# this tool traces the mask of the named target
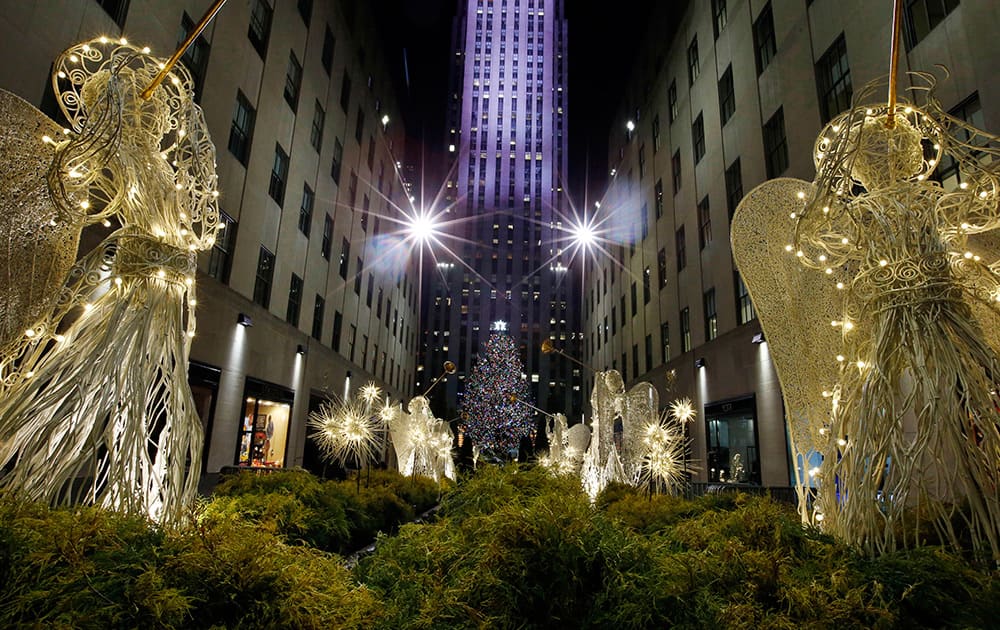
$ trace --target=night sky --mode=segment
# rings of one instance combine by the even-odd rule
[[[619,0],[613,3],[599,3],[580,0],[565,0],[566,16],[569,22],[569,83],[568,92],[569,142],[569,192],[574,203],[582,204],[590,170],[589,200],[599,197],[607,175],[607,140],[610,122],[628,75],[638,41],[644,33],[652,0]],[[399,94],[411,140],[437,152],[443,147],[452,18],[457,7],[456,0],[383,0],[377,4],[381,31],[396,72]],[[406,55],[409,83],[407,91],[402,73],[404,49]],[[408,153],[409,160],[421,160],[420,150]],[[440,155],[423,154],[422,160],[442,159]]]

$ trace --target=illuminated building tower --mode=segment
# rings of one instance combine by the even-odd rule
[[[436,268],[429,271],[424,297],[424,373],[417,380],[427,386],[447,358],[458,364],[458,375],[434,393],[435,412],[453,417],[465,375],[469,375],[478,350],[495,322],[503,322],[520,347],[527,379],[539,408],[572,413],[574,388],[580,382],[577,367],[539,352],[542,340],[551,336],[559,347],[568,348],[575,340],[578,312],[569,302],[579,296],[558,246],[566,204],[563,175],[566,171],[567,29],[562,0],[462,0],[453,24],[453,48],[446,143],[450,169],[445,190],[452,207],[447,219],[465,219],[448,228],[449,233],[472,242],[453,248],[458,258],[439,258]]]

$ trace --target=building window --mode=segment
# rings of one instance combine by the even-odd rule
[[[763,134],[767,175],[769,179],[777,177],[788,168],[788,155],[783,116],[783,109],[779,108],[772,117],[768,120],[763,129]]]
[[[705,329],[706,341],[710,341],[714,339],[718,336],[718,321],[715,292],[714,287],[705,292],[703,298],[705,325]]]
[[[231,131],[228,144],[229,151],[245,166],[247,165],[254,128],[256,111],[244,94],[238,90],[231,127]]]
[[[959,188],[961,183],[968,180],[968,172],[964,178],[957,163],[950,155],[943,155],[940,165],[932,176],[936,181],[940,182],[944,190],[951,192]],[[978,93],[976,92],[950,111],[949,115],[966,122],[970,125],[979,129],[985,128],[985,123]],[[984,144],[988,141],[981,136],[973,136],[967,129],[956,125],[952,133],[958,141],[971,145],[976,144]],[[987,154],[980,151],[973,150],[970,154],[985,166],[991,158]]]
[[[638,348],[637,344],[633,344],[632,349],[632,369],[633,379],[638,378],[639,374],[639,367]]]
[[[294,326],[298,327],[301,307],[303,284],[302,278],[292,272],[290,283],[287,307],[286,312],[286,321]]]
[[[663,186],[662,179],[658,179],[655,185],[654,190],[655,216],[657,220],[663,216],[664,209]]]
[[[307,28],[310,24],[313,5],[313,0],[298,0],[297,4],[298,10]]]
[[[659,289],[665,288],[667,284],[667,258],[665,249],[660,249],[657,256],[658,274],[658,285]]]
[[[343,146],[339,138],[335,138],[335,146],[334,144],[331,172],[331,176],[335,182],[339,185],[340,181],[343,156]]]
[[[351,323],[350,327],[349,344],[349,357],[348,357],[351,362],[354,362],[355,358],[355,351],[357,335],[357,327]]]
[[[736,297],[737,315],[737,320],[740,325],[748,323],[755,318],[755,311],[747,288],[739,272],[734,272],[734,280]]]
[[[652,134],[653,146],[652,150],[654,155],[657,153],[660,147],[660,120],[657,114],[652,121]]]
[[[678,273],[686,267],[686,243],[684,226],[682,225],[676,230],[675,237],[676,260]]]
[[[266,52],[271,24],[273,10],[266,0],[251,0],[251,13],[248,33],[248,37],[254,47],[262,58],[266,57]]]
[[[324,259],[329,260],[330,258],[332,242],[333,220],[329,214],[326,214],[324,218],[324,224],[321,245],[321,254]]]
[[[343,316],[340,311],[335,311],[334,324],[332,333],[331,346],[334,351],[339,352],[341,345],[341,339]]]
[[[310,230],[311,226],[314,202],[315,194],[307,184],[303,184],[303,192],[298,221],[298,228],[307,238],[310,234]]]
[[[639,148],[638,156],[639,174],[641,180],[645,175],[645,146],[643,143]]]
[[[700,112],[692,126],[692,135],[694,155],[694,163],[698,164],[704,155],[706,150],[704,128],[703,116]]]
[[[753,26],[756,65],[758,76],[766,69],[777,53],[776,42],[772,12],[770,2],[768,2],[761,11]]]
[[[354,293],[360,297],[361,288],[363,279],[363,259],[359,257],[356,260],[356,273],[354,277]]]
[[[691,350],[692,347],[691,342],[690,317],[690,312],[688,307],[684,307],[680,312],[681,344],[681,352],[685,353]]]
[[[816,63],[816,70],[817,84],[822,122],[827,123],[835,116],[849,107],[852,95],[852,87],[845,40],[843,32]]]
[[[103,8],[104,10],[120,28],[124,28],[124,26],[128,12],[129,0],[97,0],[97,4]]]
[[[645,338],[645,369],[647,372],[652,369],[653,359],[653,349],[652,338],[651,334],[647,334]]]
[[[669,360],[670,356],[669,323],[663,321],[660,326],[661,342],[661,347],[662,363],[666,364]]]
[[[732,65],[730,64],[719,81],[718,87],[719,95],[720,119],[722,125],[725,125],[735,112],[735,99],[733,78],[732,71]]]
[[[680,150],[678,149],[671,158],[672,174],[673,194],[676,195],[681,187],[681,163]]]
[[[668,100],[669,122],[674,122],[678,116],[678,100],[676,84],[676,80],[673,80],[668,89]]]
[[[301,86],[302,72],[302,68],[294,53],[290,52],[288,64],[286,72],[286,81],[284,89],[284,98],[295,113],[297,109],[298,100]]]
[[[342,242],[342,249],[339,261],[339,274],[341,278],[346,280],[348,272],[350,251],[350,243],[345,237]]]
[[[643,273],[643,304],[649,304],[651,297],[651,271],[649,266],[645,266]]]
[[[907,39],[908,47],[911,48],[919,42],[959,5],[959,0],[907,0],[905,14]]]
[[[345,114],[347,113],[349,107],[352,83],[349,74],[345,71],[342,81],[340,100],[340,105]]]
[[[689,76],[689,85],[693,85],[700,73],[700,66],[698,50],[697,36],[695,36],[688,48],[687,53],[687,57]]]
[[[260,249],[255,279],[253,301],[266,309],[269,308],[271,289],[273,278],[275,255],[261,245]]]
[[[637,283],[632,281],[630,288],[631,305],[631,309],[632,317],[636,316],[638,311],[637,306]],[[624,310],[623,315],[624,317]]]
[[[712,482],[752,483],[759,484],[761,480],[759,450],[755,425],[755,406],[754,397],[741,400],[705,406],[708,480]]]
[[[232,255],[235,244],[237,225],[234,219],[220,209],[219,214],[219,222],[220,228],[216,235],[216,239],[210,252],[208,266],[208,275],[224,283],[228,283],[231,267]]]
[[[348,193],[349,207],[353,210],[356,205],[356,201],[358,185],[358,178],[356,173],[352,170],[350,174],[348,186]]]
[[[712,0],[713,28],[715,38],[717,39],[719,35],[725,27],[727,23],[727,11],[726,0]]]
[[[324,39],[321,56],[321,60],[322,66],[328,76],[332,73],[332,64],[336,40],[328,25],[324,34]]]
[[[289,158],[280,145],[276,143],[274,161],[270,178],[268,193],[275,200],[279,206],[283,205],[283,201],[284,197],[289,165]]]
[[[725,176],[727,195],[727,206],[730,220],[743,197],[743,189],[741,173],[740,159],[736,158],[730,166],[726,169]]]
[[[321,295],[317,294],[315,297],[313,318],[311,336],[317,340],[321,340],[322,330],[325,308],[325,300]]]
[[[355,135],[356,141],[360,144],[362,140],[364,128],[365,116],[363,109],[359,107],[357,111],[357,114],[355,130]]]
[[[194,84],[195,101],[200,102],[202,90],[210,49],[210,45],[204,35],[199,35],[186,50],[181,60],[190,73]],[[178,44],[183,43],[195,25],[188,15],[183,13],[181,28],[178,37]]]
[[[317,152],[321,151],[322,142],[325,120],[325,111],[318,100],[315,102],[314,115],[310,135],[310,143]]]
[[[709,200],[709,196],[705,196],[697,205],[699,228],[699,245],[702,250],[712,242],[712,231]]]

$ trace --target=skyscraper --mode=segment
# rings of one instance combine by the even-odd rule
[[[454,418],[456,405],[481,343],[486,340],[492,327],[505,327],[521,346],[525,373],[537,405],[545,411],[570,413],[579,403],[579,388],[574,402],[574,365],[540,353],[541,340],[551,337],[562,348],[575,341],[578,313],[569,303],[577,296],[559,242],[566,204],[563,175],[566,171],[567,29],[562,0],[460,0],[453,27],[453,48],[446,143],[449,166],[445,194],[450,205],[448,233],[466,241],[452,248],[457,257],[440,257],[429,272],[425,292],[423,375],[417,380],[426,388],[449,358],[457,364],[459,373],[436,391],[432,401],[436,412]]]

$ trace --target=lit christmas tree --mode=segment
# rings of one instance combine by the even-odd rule
[[[491,451],[498,455],[504,455],[517,448],[522,437],[530,434],[534,426],[532,409],[518,401],[532,402],[526,381],[522,377],[523,369],[517,346],[502,323],[495,324],[490,336],[483,346],[466,384],[460,407],[464,419],[466,436],[483,451]]]

